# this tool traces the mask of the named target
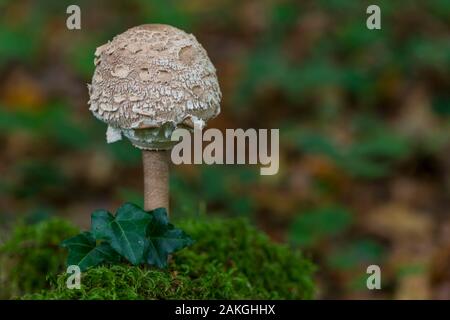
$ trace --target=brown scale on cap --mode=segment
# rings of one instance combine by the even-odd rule
[[[221,94],[215,69],[206,52],[193,35],[168,25],[149,24],[132,28],[117,36],[110,42],[97,48],[95,61],[96,69],[89,89],[90,99],[90,109],[96,117],[110,125],[108,131],[113,130],[116,136],[112,138],[108,137],[108,143],[119,139],[122,131],[136,146],[146,149],[152,149],[153,144],[136,143],[136,131],[141,129],[160,128],[165,126],[164,132],[148,130],[146,134],[137,134],[152,141],[152,136],[167,137],[170,132],[180,124],[192,127],[197,120],[201,124],[214,117],[220,112]]]

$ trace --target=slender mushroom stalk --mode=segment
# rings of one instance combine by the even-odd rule
[[[169,151],[176,142],[171,141],[172,132],[180,127],[193,129],[194,125],[202,127],[207,121],[220,113],[221,94],[215,69],[203,47],[199,44],[194,36],[171,26],[158,24],[148,24],[132,28],[117,36],[110,42],[97,48],[94,62],[96,66],[91,85],[88,85],[90,109],[95,117],[108,124],[107,134],[107,142],[111,143],[122,139],[122,135],[128,138],[134,146],[143,150],[145,210],[152,210],[159,207],[169,208]]]
[[[169,212],[169,156],[170,156],[168,151],[143,150],[143,160],[144,182],[144,209],[148,211],[161,207],[166,208]]]

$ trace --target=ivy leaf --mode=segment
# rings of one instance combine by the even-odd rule
[[[163,268],[167,266],[168,255],[187,246],[192,245],[194,241],[183,231],[174,227],[168,220],[166,209],[162,208],[159,208],[152,211],[152,216],[153,218],[148,228],[147,232],[148,242],[149,240],[146,260],[148,264],[155,265],[160,268]]]
[[[130,203],[126,203],[119,208],[115,217],[110,213],[104,210],[98,210],[92,214],[92,231],[96,239],[104,239],[108,241],[112,248],[134,265],[137,265],[143,261],[144,253],[146,249],[148,242],[146,238],[146,230],[148,225],[152,219],[151,215],[142,209],[135,205]]]
[[[64,241],[61,245],[69,250],[69,253],[67,261],[67,265],[78,265],[82,271],[83,271],[90,267],[96,266],[104,262],[108,262],[112,263],[120,261],[120,256],[113,250],[109,244],[104,242],[97,246],[94,236],[89,232],[84,232],[80,234]]]
[[[84,232],[63,242],[63,246],[69,248],[69,257],[67,262],[69,265],[76,264],[83,270],[91,266],[95,266],[103,262],[118,263],[122,257],[134,265],[145,263],[162,268],[166,267],[169,254],[195,243],[192,239],[180,229],[174,227],[168,220],[166,209],[162,208],[147,212],[132,203],[126,203],[117,210],[116,216],[105,210],[97,210],[92,214],[91,223],[91,232]],[[100,245],[96,244],[100,241]]]

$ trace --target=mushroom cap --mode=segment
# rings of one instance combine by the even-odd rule
[[[95,62],[96,67],[92,80],[92,84],[88,86],[90,98],[90,109],[96,117],[110,125],[109,131],[115,137],[119,131],[125,134],[136,146],[147,149],[160,148],[151,144],[155,136],[161,141],[169,139],[171,132],[180,125],[190,127],[196,122],[202,124],[219,114],[221,95],[215,69],[206,52],[193,35],[171,26],[159,24],[147,24],[132,28],[114,37],[112,41],[97,48]],[[141,145],[132,139],[136,136],[141,137]],[[143,133],[136,130],[148,129]]]

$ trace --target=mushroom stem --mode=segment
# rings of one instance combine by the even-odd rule
[[[162,207],[169,211],[169,151],[163,150],[143,150],[144,189],[144,209],[147,211]]]

